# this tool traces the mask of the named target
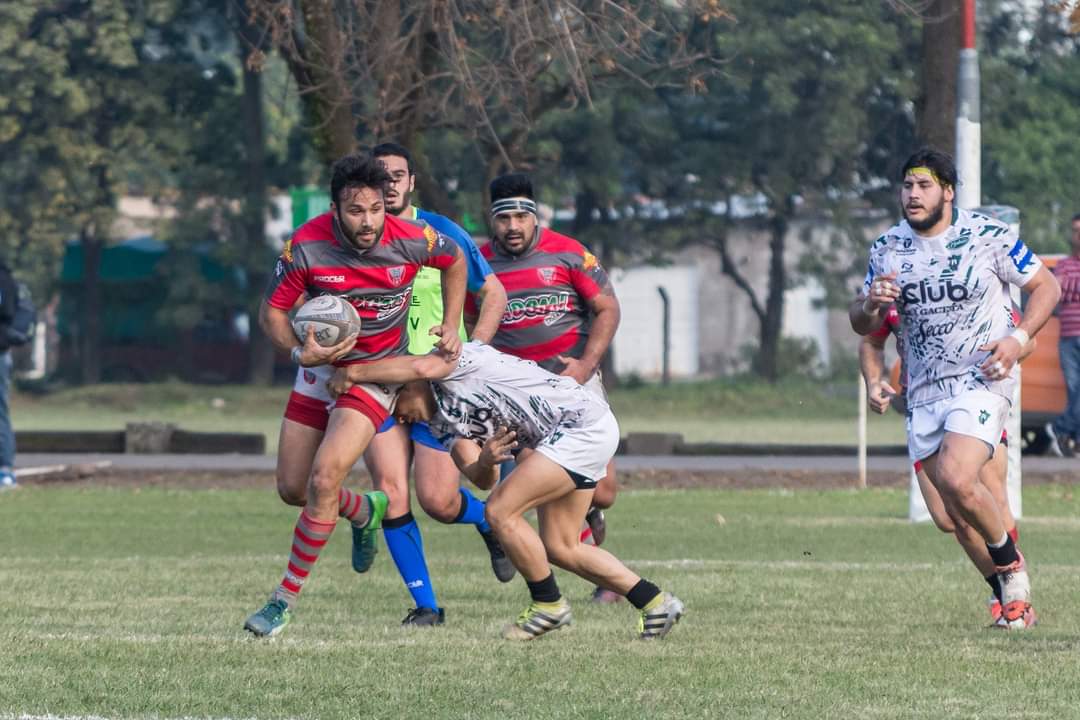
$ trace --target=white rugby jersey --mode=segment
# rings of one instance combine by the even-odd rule
[[[905,365],[908,375],[908,407],[924,405],[973,389],[986,389],[1012,400],[1015,383],[1015,369],[1003,380],[991,381],[978,369],[989,355],[978,347],[1009,334],[1014,326],[1008,284],[1025,285],[1043,264],[1004,222],[964,210],[955,210],[952,224],[943,235],[931,239],[918,236],[905,220],[891,228],[873,244],[863,290],[868,295],[873,276],[894,272],[902,293],[896,304],[901,317]]]
[[[447,448],[458,436],[484,443],[501,425],[515,431],[519,447],[535,448],[544,440],[570,429],[584,427],[603,420],[609,411],[607,403],[569,377],[559,376],[542,369],[534,362],[502,353],[487,345],[472,341],[464,343],[458,364],[447,377],[431,383],[438,409],[429,424],[432,434]]]

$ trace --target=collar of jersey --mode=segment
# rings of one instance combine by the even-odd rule
[[[944,239],[956,224],[959,218],[959,210],[954,206],[952,213],[952,218],[949,226],[943,232],[936,236],[927,237],[920,234],[908,225],[909,228],[913,237],[923,242],[931,242]]]

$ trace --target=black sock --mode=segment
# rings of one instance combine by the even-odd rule
[[[1007,566],[1019,561],[1019,556],[1013,539],[1006,534],[1006,541],[1001,547],[997,548],[987,545],[989,553],[995,565],[999,567]]]
[[[454,519],[448,524],[455,524],[460,522],[468,507],[468,503],[464,495],[460,492],[458,493],[459,503],[459,509]]]
[[[414,518],[411,512],[409,512],[397,518],[384,518],[381,524],[383,528],[391,528],[402,527],[414,521]]]
[[[640,610],[661,593],[660,589],[649,581],[642,579],[626,593],[626,599],[636,608]]]
[[[534,582],[526,580],[532,600],[539,602],[551,603],[556,602],[561,598],[561,594],[556,583],[553,572],[544,579],[540,581]]]
[[[997,599],[999,603],[1002,602],[1002,594],[1000,585],[997,574],[991,574],[984,578],[987,583],[991,588],[994,595]]]

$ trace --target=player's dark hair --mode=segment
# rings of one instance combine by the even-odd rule
[[[412,158],[408,150],[403,146],[395,142],[384,142],[377,145],[370,151],[373,158],[377,159],[390,156],[403,157],[406,161],[408,169],[410,175],[414,174]]]
[[[951,187],[955,189],[957,185],[957,171],[952,157],[946,153],[929,148],[922,148],[911,156],[903,166],[900,176],[901,182],[911,169],[919,167],[926,167],[936,175],[942,185]]]
[[[1076,215],[1075,213],[1070,222],[1075,222],[1080,221],[1080,212],[1076,213]]]
[[[373,157],[365,154],[351,154],[343,157],[334,163],[332,170],[332,175],[330,188],[331,198],[334,203],[338,203],[344,190],[348,189],[371,188],[379,190],[384,196],[391,182],[391,178],[384,165]]]
[[[534,200],[533,187],[530,177],[523,173],[511,173],[499,176],[492,180],[489,187],[492,202],[505,198],[516,197],[526,197]]]

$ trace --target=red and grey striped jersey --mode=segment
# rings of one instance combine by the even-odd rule
[[[507,306],[491,345],[500,351],[534,361],[551,372],[560,373],[565,367],[557,359],[559,355],[582,357],[593,316],[588,304],[608,283],[607,273],[592,254],[574,239],[543,228],[535,244],[520,256],[504,254],[493,241],[482,248],[482,253],[507,292]],[[472,314],[478,311],[470,297],[467,301]]]
[[[342,235],[331,212],[312,219],[295,230],[277,262],[265,295],[266,302],[273,307],[289,311],[301,296],[337,295],[349,300],[357,310],[361,319],[361,331],[354,348],[339,364],[366,362],[407,353],[408,348],[407,323],[413,281],[420,267],[427,266],[444,269],[450,266],[459,254],[456,244],[421,221],[408,221],[386,214],[382,239],[368,250],[358,250]]]

